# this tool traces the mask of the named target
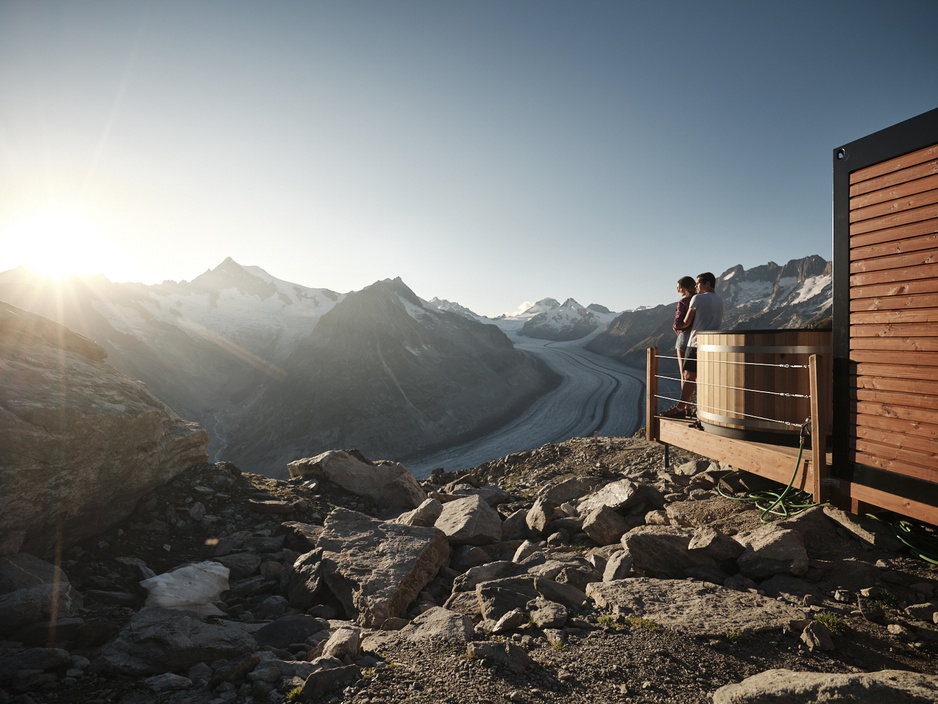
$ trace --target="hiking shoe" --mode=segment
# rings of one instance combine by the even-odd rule
[[[675,405],[660,414],[662,417],[669,418],[682,419],[686,418],[686,410]]]

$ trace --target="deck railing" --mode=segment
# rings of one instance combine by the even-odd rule
[[[696,409],[696,417],[674,422],[693,425],[703,432],[702,421],[718,432],[720,427],[707,421],[722,422],[729,426],[742,426],[743,430],[736,442],[773,444],[773,435],[780,440],[786,435],[790,438],[810,439],[809,460],[813,469],[810,491],[816,503],[824,502],[828,497],[829,471],[826,450],[831,418],[830,377],[830,355],[810,354],[807,364],[759,362],[739,360],[710,360],[717,364],[735,364],[777,368],[808,377],[798,387],[807,389],[808,393],[770,388],[755,388],[729,383],[719,383],[698,377],[697,398],[703,387],[706,404],[691,399],[690,405]],[[680,402],[670,392],[660,393],[661,381],[679,389],[681,378],[661,372],[659,361],[663,359],[677,361],[676,355],[658,354],[657,348],[648,348],[646,374],[646,438],[661,443],[660,422],[660,406]],[[786,410],[786,414],[772,414],[765,412],[750,412],[741,401],[745,394],[759,394],[769,398],[769,402],[760,405],[760,409],[773,409],[772,400],[778,398]],[[684,448],[707,456],[706,450],[714,445],[701,439],[699,446]],[[797,407],[806,411],[802,418],[792,418],[791,414]],[[710,398],[722,398],[725,403],[714,405]],[[759,474],[759,466],[747,469]],[[683,435],[693,440],[694,435]],[[770,432],[774,428],[781,432]]]

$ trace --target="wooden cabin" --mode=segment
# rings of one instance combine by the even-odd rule
[[[858,513],[873,506],[938,526],[938,108],[838,148],[833,153],[833,329],[829,345],[815,339],[809,344],[748,339],[737,331],[709,333],[701,341],[698,377],[698,424],[657,417],[658,351],[648,350],[646,425],[648,439],[677,446],[785,484],[795,475],[795,486],[812,494],[816,503],[827,501]],[[809,411],[797,432],[811,439],[799,449],[787,442],[805,410]],[[725,371],[720,368],[751,364],[771,371]],[[748,400],[754,387],[763,395],[759,401]],[[769,433],[756,434],[753,424],[769,427]],[[798,347],[802,355],[779,349]],[[792,393],[799,398],[793,406],[787,399]],[[758,357],[768,349],[774,358]]]

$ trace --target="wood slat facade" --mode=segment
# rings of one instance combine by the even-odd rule
[[[867,502],[900,512],[909,499],[931,507],[922,518],[938,524],[938,109],[834,150],[834,406],[833,475],[864,487],[859,492]]]
[[[800,456],[793,485],[811,492],[815,502],[829,501],[858,513],[875,506],[938,526],[938,108],[833,151],[833,325],[831,354],[812,354],[809,359],[811,456]],[[657,349],[649,348],[647,365],[646,432],[649,439],[681,447],[780,482],[791,474],[792,448],[702,431],[700,424],[657,417]],[[712,405],[739,413],[745,410],[741,394],[732,388],[713,394]],[[698,416],[708,413],[698,388]],[[828,427],[832,430],[830,448],[826,444]]]

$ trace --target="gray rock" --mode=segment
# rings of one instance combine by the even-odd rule
[[[493,554],[489,551],[488,546],[484,547],[472,545],[463,545],[459,546],[454,546],[454,550],[450,562],[450,567],[457,572],[463,572],[474,567],[481,566],[489,563],[494,559]]]
[[[428,498],[421,503],[418,507],[410,511],[404,513],[394,519],[394,522],[404,525],[419,526],[429,527],[433,525],[439,517],[443,509],[443,505],[439,500],[432,498]]]
[[[632,558],[630,553],[625,550],[619,550],[610,557],[606,564],[603,574],[602,581],[609,582],[621,579],[625,579],[631,573],[632,563]]]
[[[433,607],[416,617],[413,621],[398,632],[401,636],[414,642],[424,643],[437,641],[452,642],[468,642],[473,636],[472,620],[465,615],[439,607]]]
[[[547,487],[540,492],[536,498],[535,503],[526,515],[526,525],[532,531],[539,534],[543,533],[551,522],[565,514],[558,509],[564,503],[580,499],[602,481],[594,477],[572,477]]]
[[[14,554],[0,555],[0,596],[22,589],[43,585],[49,585],[69,582],[68,577],[60,568],[35,556],[23,552]]]
[[[547,527],[557,516],[557,505],[548,501],[545,497],[538,498],[526,514],[525,520],[527,528],[535,533],[540,534],[544,532]]]
[[[528,529],[526,520],[527,512],[523,509],[518,509],[506,517],[502,522],[502,540],[510,540],[523,539],[527,537]]]
[[[457,576],[453,582],[453,592],[474,591],[476,586],[481,583],[518,574],[519,568],[514,562],[502,560],[488,563],[471,568],[461,575]]]
[[[286,596],[290,605],[304,611],[315,604],[319,593],[324,583],[322,571],[322,564],[323,552],[321,548],[317,548],[297,557],[287,577],[286,590]]]
[[[586,595],[594,601],[598,608],[609,610],[616,614],[640,616],[651,620],[662,626],[682,633],[708,635],[734,632],[744,634],[783,629],[791,620],[803,618],[803,610],[750,592],[742,592],[705,582],[690,580],[666,580],[642,578],[631,578],[612,582],[599,582],[588,585]]]
[[[626,514],[631,510],[638,507],[644,500],[647,489],[644,485],[637,485],[629,479],[623,479],[607,484],[596,491],[581,499],[577,505],[580,515],[585,516],[602,507],[607,507],[615,511],[621,511]]]
[[[506,613],[494,622],[487,622],[484,626],[491,623],[490,632],[494,635],[500,635],[508,633],[523,625],[528,620],[523,609],[517,608]]]
[[[208,434],[198,425],[187,423],[147,392],[146,387],[103,362],[106,352],[95,343],[43,317],[0,302],[0,414],[0,554],[25,552],[43,557],[97,535],[129,516],[142,496],[192,466],[207,463]]]
[[[450,551],[449,543],[444,533],[436,528],[409,526],[380,521],[347,509],[335,508],[327,518],[318,545],[323,551],[322,566],[325,583],[342,604],[348,617],[367,627],[379,627],[388,618],[401,616],[420,593],[449,561]]]
[[[257,643],[241,624],[219,619],[209,623],[193,612],[179,611],[157,607],[145,607],[135,614],[114,640],[104,646],[94,666],[105,671],[130,676],[146,675],[184,670],[198,663],[232,659],[251,653],[257,648]]]
[[[804,628],[801,635],[801,639],[811,651],[833,651],[835,648],[832,635],[830,631],[825,625],[818,621],[812,620]]]
[[[82,612],[83,601],[80,594],[66,581],[57,584],[43,584],[14,591],[0,596],[0,634],[5,635],[11,634],[21,628],[32,624],[46,622],[52,618],[54,613],[61,617],[76,616]]]
[[[476,586],[476,592],[481,613],[485,620],[497,621],[507,613],[516,609],[526,611],[527,603],[539,595],[535,587],[535,578],[531,576],[517,576],[484,582]]]
[[[323,695],[331,690],[347,685],[361,678],[361,669],[356,665],[346,665],[332,668],[324,668],[309,675],[304,682],[298,698],[300,702],[315,703],[322,701]]]
[[[154,692],[180,691],[190,688],[194,682],[188,678],[172,673],[162,673],[145,679],[143,683],[146,688]]]
[[[735,524],[739,515],[747,510],[746,506],[741,502],[731,500],[721,497],[702,500],[692,500],[676,501],[667,505],[664,509],[671,524],[677,526],[691,527],[710,526],[723,532]]]
[[[530,619],[538,628],[545,629],[557,629],[561,628],[566,624],[569,617],[569,612],[566,607],[558,603],[541,598],[534,600],[529,606]]]
[[[255,553],[240,552],[242,553],[233,553],[226,555],[212,558],[229,569],[231,578],[236,579],[240,579],[248,577],[256,573],[262,561],[262,556]]]
[[[468,644],[467,651],[468,657],[480,659],[488,663],[506,668],[515,673],[520,674],[531,668],[535,664],[522,648],[510,642],[483,641],[485,642],[472,642]]]
[[[688,551],[698,551],[709,556],[722,566],[735,563],[735,560],[746,550],[743,546],[731,537],[724,534],[711,527],[697,527],[688,545]]]
[[[253,636],[259,646],[284,649],[293,644],[303,643],[312,635],[323,631],[327,626],[323,621],[307,614],[296,614],[281,617],[263,626],[254,632]]]
[[[302,553],[306,553],[315,548],[318,538],[322,531],[322,526],[293,521],[282,522],[281,525],[285,531],[285,546],[291,549]]]
[[[550,601],[562,604],[572,611],[579,611],[587,604],[588,599],[584,591],[570,584],[563,584],[553,580],[544,578],[534,578],[534,588],[538,595]]]
[[[351,493],[371,499],[379,509],[397,509],[409,510],[420,506],[428,496],[411,473],[401,464],[388,461],[370,462],[356,451],[331,450],[314,457],[295,460],[287,465],[290,477],[310,478],[328,481]]]
[[[36,671],[43,672],[63,667],[70,663],[70,653],[66,650],[57,648],[39,647],[37,648],[0,648],[0,682],[7,682],[15,680],[22,672]]]
[[[688,549],[695,532],[689,529],[670,526],[639,526],[623,536],[621,541],[632,557],[633,562],[632,571],[641,576],[676,579],[690,578],[703,579],[721,585],[728,575],[712,557],[699,551],[692,551]]]
[[[512,494],[497,486],[488,484],[481,487],[468,486],[464,485],[453,489],[454,494],[465,496],[470,495],[478,495],[490,506],[495,507],[502,503],[512,500]]]
[[[541,551],[541,544],[526,539],[516,550],[511,560],[516,563],[521,563],[531,556]]]
[[[585,515],[581,529],[595,542],[599,545],[609,545],[618,543],[624,533],[628,531],[630,527],[626,519],[613,508],[606,505],[600,505]]]
[[[357,627],[350,626],[346,627],[340,627],[331,633],[323,648],[322,653],[323,657],[330,657],[344,660],[347,658],[353,659],[359,656],[361,652],[361,629]],[[346,662],[346,664],[351,664],[351,662]]]
[[[873,673],[853,673],[845,674],[802,672],[780,669],[766,671],[748,678],[739,683],[726,685],[718,689],[713,696],[713,704],[792,704],[804,702],[812,702],[832,704],[846,702],[853,704],[931,704],[936,701],[938,690],[938,676],[895,670],[885,670]]]
[[[790,574],[798,577],[806,574],[808,567],[808,556],[802,535],[798,531],[782,528],[774,524],[769,524],[744,537],[740,536],[739,541],[747,546],[745,550],[736,560],[741,573],[756,580],[764,579],[776,574]]]
[[[434,526],[445,533],[452,545],[482,545],[500,541],[502,537],[501,519],[497,511],[486,503],[481,496],[474,495],[446,503]]]

